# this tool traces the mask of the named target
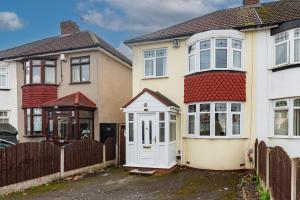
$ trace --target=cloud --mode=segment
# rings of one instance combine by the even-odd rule
[[[0,30],[8,30],[13,31],[19,29],[23,27],[23,24],[19,17],[18,17],[16,13],[12,12],[0,12]]]
[[[117,48],[121,53],[127,57],[127,58],[132,59],[132,50],[122,42],[118,45],[120,46]]]
[[[241,1],[237,0],[177,0],[135,0],[89,0],[87,1],[83,1],[77,4],[77,9],[84,20],[89,23],[94,24],[103,29],[111,31],[127,31],[141,34],[154,31],[180,22],[200,16],[221,8],[234,6],[241,4]]]

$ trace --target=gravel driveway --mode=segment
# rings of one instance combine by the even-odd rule
[[[152,199],[167,200],[197,199],[208,200],[228,200],[237,199],[237,186],[241,173],[237,172],[221,172],[209,171],[186,168],[180,168],[171,174],[158,176],[147,176],[130,175],[121,168],[112,168],[93,174],[89,174],[78,180],[67,180],[60,181],[30,189],[25,191],[8,196],[2,199],[16,199],[49,200],[61,200],[70,199],[77,200],[81,199],[92,200],[96,199],[107,200],[130,200],[139,199],[148,200]],[[73,179],[77,179],[78,177],[73,177]]]

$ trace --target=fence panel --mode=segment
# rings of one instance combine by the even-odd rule
[[[65,146],[64,156],[64,160],[65,170],[66,171],[77,169],[88,166],[102,163],[103,161],[103,144],[97,141],[91,140],[74,140],[76,141],[72,141],[69,145]]]
[[[298,160],[296,166],[296,177],[297,175],[296,180],[296,199],[300,199],[300,160]]]
[[[290,200],[291,198],[291,169],[292,165],[290,157],[287,154],[282,148],[277,146],[272,149],[270,153],[269,162],[269,184],[274,200]]]
[[[4,149],[0,149],[0,187],[36,178],[55,173],[60,171],[60,148],[55,145],[51,143],[41,142],[43,143],[23,143],[12,146]]]
[[[258,165],[257,155],[258,151],[257,153],[258,149],[258,139],[255,140],[255,144],[254,155],[255,153],[254,158],[255,166],[255,170],[257,170],[257,163]]]
[[[266,182],[266,172],[267,168],[266,164],[267,154],[267,147],[265,143],[266,142],[261,141],[258,146],[258,172],[260,177],[264,182],[265,184]]]
[[[105,149],[106,161],[108,161],[116,159],[116,142],[115,138],[109,137],[111,138],[108,138],[105,142]]]

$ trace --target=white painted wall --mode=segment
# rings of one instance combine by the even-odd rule
[[[0,66],[7,66],[8,68],[8,90],[0,90],[0,110],[9,111],[9,121],[11,125],[12,125],[17,129],[18,129],[17,116],[17,83],[16,78],[17,80],[16,67],[16,62],[0,62]]]
[[[257,108],[256,121],[257,127],[256,127],[258,139],[265,141],[268,146],[279,146],[283,147],[288,154],[292,157],[300,157],[300,150],[299,146],[300,142],[300,139],[294,138],[277,138],[271,137],[273,133],[273,125],[274,121],[273,116],[273,103],[272,99],[286,98],[295,97],[300,97],[300,91],[299,87],[300,83],[300,68],[288,69],[280,71],[274,72],[270,71],[274,64],[274,52],[273,39],[270,35],[270,30],[257,31],[256,50],[256,66],[257,70],[256,93],[256,110]]]

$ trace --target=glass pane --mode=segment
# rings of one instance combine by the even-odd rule
[[[239,51],[233,51],[233,67],[241,68],[241,52]]]
[[[189,118],[188,123],[188,128],[189,126],[188,133],[190,134],[194,134],[195,132],[195,116],[193,115],[189,115],[188,120]]]
[[[276,44],[287,40],[289,39],[289,36],[287,32],[283,32],[285,33],[282,33],[278,35],[276,35],[275,40],[275,42]]]
[[[165,57],[163,58],[157,58],[156,61],[156,76],[164,76],[165,74],[166,59]]]
[[[282,43],[284,44],[281,44],[277,46],[276,47],[276,65],[282,64],[287,62],[287,43]]]
[[[30,69],[31,68],[27,67],[24,69],[25,77],[25,84],[29,84],[30,82]]]
[[[80,81],[86,82],[84,81],[89,81],[90,79],[89,65],[83,65],[81,66],[82,72],[82,80]]]
[[[153,76],[154,74],[154,65],[153,60],[146,60],[145,63],[145,76]]]
[[[7,75],[1,75],[0,73],[0,88],[7,88]]]
[[[152,144],[152,121],[149,121],[149,144]]]
[[[288,134],[288,111],[286,110],[279,110],[275,111],[275,118],[274,125],[275,135],[280,135],[287,136]]]
[[[0,74],[7,74],[8,72],[8,68],[6,67],[0,67]]]
[[[129,113],[129,121],[134,121],[134,114],[133,113]]]
[[[177,140],[176,139],[176,123],[174,122],[170,122],[170,131],[169,138],[170,142],[173,141]]]
[[[175,120],[176,122],[176,115],[172,114],[170,114],[170,120]]]
[[[156,50],[156,57],[162,57],[166,56],[166,49],[158,49],[160,50]]]
[[[26,119],[27,125],[26,123],[27,133],[30,133],[31,129],[31,123],[30,118],[31,120],[30,116],[27,116]]]
[[[293,130],[294,130],[293,132],[294,136],[300,136],[300,110],[298,109],[294,109],[294,114],[293,127],[294,125]]]
[[[51,61],[47,60],[49,61],[45,61],[45,65],[48,65],[55,66],[55,61]]]
[[[231,111],[234,112],[240,112],[241,110],[241,104],[239,103],[231,103]]]
[[[295,38],[300,37],[300,29],[296,29],[298,30],[295,30],[295,35],[294,33],[295,37]]]
[[[277,101],[276,103],[276,107],[283,107],[287,106],[287,101]]]
[[[200,42],[200,50],[209,49],[210,47],[210,40],[206,40],[208,41],[204,41]]]
[[[41,60],[33,60],[32,63],[32,65],[36,65],[40,66],[41,64]]]
[[[89,57],[84,57],[86,58],[81,58],[81,63],[89,63],[90,61]]]
[[[41,67],[34,66],[33,68],[32,66],[32,71],[33,69],[32,74],[33,75],[32,82],[35,83],[41,83]]]
[[[165,113],[159,113],[159,121],[164,121],[165,119]]]
[[[296,99],[295,101],[294,99],[294,107],[300,107],[300,99]]]
[[[36,115],[41,115],[42,113],[42,109],[38,108],[34,108],[33,110],[33,114]]]
[[[242,42],[239,40],[232,40],[232,48],[238,49],[242,49]]]
[[[196,45],[195,44],[188,47],[188,53],[190,54],[195,52],[196,50]]]
[[[145,123],[146,122],[142,121],[142,144],[145,144]]]
[[[155,54],[154,50],[147,50],[149,51],[144,51],[144,58],[150,58],[155,56]]]
[[[81,110],[80,112],[79,110],[79,118],[92,118],[93,116],[93,112],[91,111],[85,111]]]
[[[216,68],[227,68],[227,50],[225,49],[216,49]]]
[[[232,117],[232,134],[235,135],[241,134],[240,133],[240,114],[233,114]]]
[[[61,140],[67,139],[68,129],[68,117],[58,117],[57,120],[57,129],[58,139],[63,139]]]
[[[226,136],[226,121],[227,121],[226,117],[226,113],[216,113],[215,116],[215,135],[218,136]]]
[[[195,104],[193,105],[189,105],[188,108],[188,112],[191,113],[196,112],[196,105]]]
[[[78,139],[77,132],[77,119],[71,119],[71,133],[69,133],[69,138],[72,139]]]
[[[55,82],[55,67],[45,67],[45,83],[50,83],[54,84]]]
[[[206,114],[200,114],[200,135],[203,136],[209,136],[210,134],[210,114],[208,113],[204,113]]]
[[[298,40],[295,40],[294,47],[295,48],[294,55],[294,61],[296,62],[300,62],[300,39],[296,39]]]
[[[91,138],[92,136],[92,120],[90,119],[81,119],[79,120],[80,126],[79,125],[80,131],[80,138],[83,139]]]
[[[42,116],[33,116],[33,131],[36,132],[41,132],[42,130]]]
[[[209,112],[210,110],[210,104],[200,104],[200,112]]]
[[[165,123],[164,122],[160,122],[159,125],[159,142],[165,142]]]
[[[48,123],[48,136],[51,140],[53,137],[53,119],[50,119]]]
[[[216,103],[215,106],[215,111],[222,111],[220,112],[225,111],[227,110],[227,104],[225,103]]]
[[[134,141],[134,123],[129,123],[129,141],[132,142]]]
[[[71,63],[74,64],[79,64],[80,63],[80,59],[79,58],[77,59],[71,59]]]
[[[223,47],[223,48],[227,47],[227,39],[216,39],[216,47]]]
[[[210,50],[206,50],[204,51],[200,51],[200,70],[209,69],[210,67]]]
[[[80,66],[79,65],[77,66],[72,66],[72,82],[80,82]]]
[[[190,57],[189,55],[189,72],[196,70],[195,69],[195,61],[196,63],[195,58],[196,58],[195,55],[191,55]]]

